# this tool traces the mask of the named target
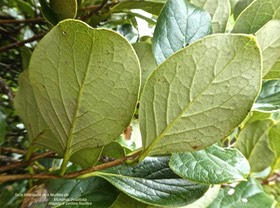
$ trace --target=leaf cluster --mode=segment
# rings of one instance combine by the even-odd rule
[[[5,0],[0,3],[3,18],[0,22],[1,36],[0,49],[1,67],[0,76],[1,108],[0,112],[1,176],[0,207],[11,207],[19,205],[23,207],[125,207],[276,207],[278,186],[280,161],[280,64],[280,4],[278,0],[231,0],[221,1],[217,0],[117,1],[74,0],[68,1],[41,0],[13,1]]]

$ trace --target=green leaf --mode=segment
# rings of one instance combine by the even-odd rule
[[[234,128],[238,126],[247,115],[259,91],[261,82],[261,65],[260,52],[253,36],[225,34],[220,34],[207,37],[174,54],[155,70],[149,78],[144,88],[141,98],[139,115],[140,127],[145,151],[141,157],[143,158],[147,155],[170,154],[170,153],[192,151],[202,149],[207,147],[219,140],[225,138]]]
[[[114,203],[110,208],[126,208],[130,207],[135,208],[147,208],[148,205],[134,199],[123,193],[121,193],[118,197],[116,201]]]
[[[164,4],[163,2],[151,1],[123,1],[121,2],[120,2],[115,6],[110,9],[110,12],[115,13],[119,12],[123,12],[128,11],[134,9],[141,9],[147,12],[158,16]]]
[[[257,31],[256,36],[262,52],[263,60],[263,76],[267,79],[275,79],[280,78],[280,69],[274,66],[280,61],[280,30],[280,20],[272,20],[267,23],[259,30]]]
[[[227,0],[219,1],[221,0],[189,0],[191,3],[197,6],[206,10],[211,15],[212,23],[212,32],[215,33],[224,33],[226,29],[227,22],[230,15],[231,10],[229,1]]]
[[[280,109],[280,98],[279,100],[280,92],[280,80],[269,80],[263,82],[262,89],[253,107],[256,110],[267,112],[272,112],[279,111]]]
[[[280,138],[279,140],[280,136],[280,122],[277,123],[273,126],[272,127],[269,132],[269,144],[274,153],[275,153],[276,157],[280,157]]]
[[[37,193],[37,196],[42,197],[41,198],[41,202],[38,200],[36,201],[36,196],[32,196],[31,200],[35,201],[32,207],[34,206],[53,207],[75,207],[98,208],[106,208],[110,207],[116,199],[119,193],[118,190],[105,180],[97,177],[79,180],[70,179],[72,180],[59,179],[47,181],[44,183],[33,187],[34,190],[30,193]]]
[[[238,17],[244,9],[245,9],[255,0],[239,0],[236,5],[234,9],[234,13],[233,16],[234,14],[234,19],[237,19]]]
[[[28,14],[28,16],[32,17],[33,18],[35,14],[35,12],[32,6],[28,2],[21,0],[17,0],[16,3],[18,7],[18,9],[22,12],[24,12]]]
[[[31,58],[32,52],[28,47],[24,46],[20,48],[21,53],[22,65],[23,70],[27,70],[29,66],[29,63]]]
[[[183,207],[178,207],[181,208],[198,208],[207,207],[214,201],[218,194],[220,189],[220,185],[214,185],[216,186],[211,186],[208,190],[203,196],[193,203]],[[150,208],[149,206],[148,208]]]
[[[41,5],[42,13],[44,17],[47,21],[53,25],[56,25],[59,21],[70,18],[75,18],[77,13],[77,6],[78,8],[77,1],[75,0],[58,0],[60,1],[54,0],[50,0],[50,4],[47,3],[46,0],[39,0],[39,1]]]
[[[141,70],[141,90],[142,90],[147,79],[150,75],[152,72],[157,66],[152,50],[152,48],[151,44],[142,42],[140,42],[133,45],[137,55],[140,62]]]
[[[269,120],[262,120],[250,123],[247,124],[241,131],[238,137],[236,142],[235,147],[240,150],[243,154],[248,160],[250,164],[252,172],[259,172],[265,169],[271,164],[274,159],[274,155],[273,151],[269,147],[269,132],[273,124],[273,120],[267,119]]]
[[[49,5],[46,0],[39,0],[41,7],[41,11],[44,17],[50,24],[55,25],[59,22],[58,18],[56,14],[53,10]]]
[[[197,184],[186,181],[175,174],[168,166],[169,157],[147,157],[146,159],[136,166],[121,165],[98,172],[93,173],[96,175],[102,177],[107,180],[123,192],[131,197],[148,204],[160,206],[183,206],[192,203],[202,196],[207,191],[208,187],[207,185]]]
[[[53,10],[58,18],[59,21],[70,18],[75,18],[77,13],[77,6],[78,8],[77,1],[75,0],[50,0],[50,6]]]
[[[235,187],[234,188],[228,187],[226,187],[220,190],[220,192],[218,196],[214,201],[208,208],[221,208],[232,207],[253,208],[258,207],[267,208],[274,207],[275,202],[271,197],[264,193],[259,182],[255,179],[250,178],[247,182],[242,182]]]
[[[96,164],[99,158],[101,153],[102,153],[103,147],[96,147],[94,148],[84,148],[76,152],[71,155],[69,160],[74,163],[77,164],[78,164],[83,168],[88,168]]]
[[[246,33],[250,34],[256,32],[271,19],[279,19],[280,17],[280,1],[278,0],[256,0],[248,7],[247,7],[237,19],[233,29],[232,32],[237,33]]]
[[[181,177],[194,182],[210,184],[217,184],[228,183],[243,180],[249,175],[250,171],[250,167],[248,162],[244,156],[236,149],[225,149],[220,147],[216,145],[209,147],[209,148],[191,153],[172,154],[169,165],[172,170]]]
[[[31,146],[34,145],[38,145],[43,147],[48,148],[56,152],[61,155],[63,155],[63,149],[61,145],[49,129],[49,128],[39,111],[37,103],[35,98],[33,89],[30,83],[29,73],[30,72],[26,70],[20,74],[19,81],[19,87],[15,97],[14,106],[17,113],[21,119],[27,130],[28,136],[31,142]]]
[[[197,40],[209,34],[211,30],[211,18],[209,14],[205,11],[193,5],[187,1],[183,0],[169,0],[165,5],[162,10],[158,18],[156,27],[155,29],[152,43],[156,61],[158,64],[162,63],[165,59],[171,55],[176,51]]]
[[[138,97],[140,81],[140,69],[138,59],[132,47],[127,40],[115,32],[104,29],[92,29],[82,22],[75,20],[66,20],[61,22],[48,33],[40,42],[33,53],[30,63],[30,78],[34,91],[38,106],[43,117],[64,151],[64,162],[62,167],[64,168],[71,155],[80,150],[91,148],[99,148],[110,143],[128,126],[133,115]]]
[[[229,0],[230,2],[231,9],[231,13],[233,13],[235,7],[239,0]]]
[[[120,144],[116,142],[113,142],[105,146],[104,147],[101,154],[101,160],[103,159],[106,163],[107,161],[105,160],[113,160],[121,158],[125,156],[125,154],[124,150]]]

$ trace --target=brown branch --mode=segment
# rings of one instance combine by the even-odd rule
[[[86,174],[97,171],[106,169],[112,167],[122,164],[126,161],[129,160],[133,160],[137,158],[140,155],[141,151],[139,151],[131,155],[123,157],[123,158],[115,160],[111,162],[105,163],[97,166],[91,167],[87,169],[75,172],[70,173],[63,176],[56,175],[50,174],[24,174],[6,175],[0,175],[0,183],[11,181],[27,179],[73,179]]]
[[[84,20],[85,20],[96,14],[106,6],[108,2],[108,0],[103,0],[101,4],[99,5],[93,5],[91,11],[87,14],[83,16],[79,19]]]
[[[101,4],[99,5],[92,5],[80,8],[79,10],[81,11],[94,10],[94,11],[98,10]],[[113,2],[105,4],[109,7],[111,7],[116,5],[120,2],[118,0],[117,2]]]
[[[29,160],[27,161],[23,161],[12,163],[11,164],[0,167],[0,172],[2,172],[10,170],[21,167],[25,167],[29,165],[33,162],[40,159],[44,158],[51,157],[55,156],[55,153],[53,152],[44,152],[46,153],[38,154],[34,156]]]
[[[27,43],[32,42],[36,40],[38,40],[42,38],[42,37],[47,33],[43,32],[28,39],[20,41],[7,45],[6,45],[2,47],[0,47],[0,52],[8,51],[9,50],[17,47],[22,46]]]
[[[11,148],[4,147],[0,147],[0,152],[4,152],[13,153],[22,154],[22,155],[26,154],[26,151],[21,149]]]
[[[261,182],[261,184],[266,185],[267,185],[272,182],[275,181],[280,180],[280,173],[274,173],[273,175],[266,179]]]
[[[10,19],[4,20],[0,20],[0,25],[3,24],[14,24],[29,23],[40,23],[45,22],[45,19],[41,17],[39,18],[33,18],[20,20]]]

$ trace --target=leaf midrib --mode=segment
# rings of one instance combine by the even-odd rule
[[[93,52],[93,51],[92,49],[89,55],[89,58],[87,66],[85,75],[80,86],[80,88],[74,112],[73,117],[68,134],[66,147],[61,168],[61,174],[64,174],[65,170],[64,171],[64,166],[66,169],[66,166],[69,160],[71,155],[70,148],[72,142],[73,136],[73,132],[77,121],[77,117],[79,110],[81,102],[81,99],[83,92],[86,80],[90,70],[90,64],[88,64],[92,62]],[[91,38],[92,42],[91,43],[92,46],[95,38]],[[93,37],[94,35],[94,31],[92,31]],[[76,68],[75,70],[77,70]]]

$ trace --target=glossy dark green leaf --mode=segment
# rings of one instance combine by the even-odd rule
[[[207,191],[208,187],[207,185],[192,183],[179,177],[168,167],[169,157],[149,157],[136,166],[121,165],[98,172],[93,173],[96,175],[102,177],[110,182],[119,189],[131,197],[148,204],[160,206],[183,206],[192,203],[202,196]]]
[[[55,25],[59,22],[58,18],[56,14],[53,10],[49,5],[46,0],[39,0],[41,6],[41,10],[42,14],[44,17],[50,24]]]
[[[273,162],[274,158],[274,152],[270,149],[269,144],[269,132],[274,122],[270,119],[265,120],[261,120],[249,123],[242,129],[238,137],[236,142],[235,147],[240,150],[243,154],[248,160],[250,164],[252,172],[259,172],[263,170],[269,166]]]
[[[227,183],[244,180],[248,176],[250,172],[250,168],[249,164],[247,160],[238,150],[234,149],[226,148],[222,148],[216,145],[214,145],[206,149],[190,153],[172,154],[169,165],[174,172],[184,178],[188,180],[200,183],[213,184],[218,184]]]
[[[264,193],[259,182],[256,180],[252,178],[251,177],[248,181],[242,182],[235,187],[231,188],[232,187],[225,187],[221,189],[219,194],[217,197],[208,208],[234,208],[238,207],[243,208],[270,208],[274,207],[275,201],[268,195]]]
[[[280,109],[280,80],[267,80],[269,81],[264,81],[262,87],[261,91],[253,107],[256,110],[267,112],[272,112],[279,111]]]
[[[162,63],[165,59],[171,55],[176,51],[205,36],[211,33],[211,17],[209,13],[202,9],[197,7],[185,0],[169,0],[165,5],[162,10],[158,18],[152,42],[153,46],[153,50],[155,57],[156,61],[158,64]]]
[[[31,196],[34,202],[33,206],[48,207],[63,207],[86,208],[108,208],[113,204],[117,197],[119,193],[117,189],[105,180],[97,177],[91,178],[78,180],[72,179],[70,180],[58,179],[46,181],[42,184],[33,186],[34,190],[30,193],[37,193],[37,197]]]

